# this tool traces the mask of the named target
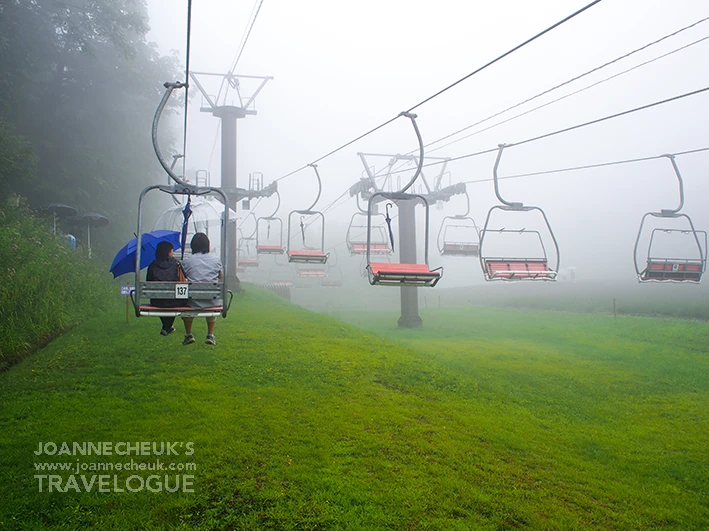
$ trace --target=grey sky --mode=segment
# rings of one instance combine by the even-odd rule
[[[265,0],[235,74],[274,76],[257,99],[258,115],[239,122],[239,185],[244,186],[250,172],[263,172],[266,184],[316,159],[414,105],[584,5],[587,1],[513,0],[502,2],[367,0],[355,2]],[[709,17],[709,5],[700,0],[606,0],[566,24],[416,110],[424,142],[429,143],[705,17]],[[627,261],[643,212],[676,206],[677,188],[670,164],[665,159],[628,165],[505,181],[501,185],[504,197],[544,207],[557,234],[566,266],[599,260],[599,253],[617,256],[627,277]],[[500,168],[500,176],[709,147],[708,92],[654,109],[506,150]],[[528,115],[434,151],[442,145],[479,129],[475,128],[430,148],[429,155],[457,157],[525,139],[709,86],[708,40]],[[197,71],[226,72],[232,64],[256,2],[194,2],[191,68]],[[331,202],[360,177],[363,169],[356,152],[405,153],[417,147],[409,120],[401,119],[318,164],[325,185],[319,208]],[[486,127],[709,35],[709,21],[488,123]],[[213,148],[218,121],[199,110],[199,96],[190,103],[187,168],[208,169],[218,183],[220,147]],[[173,50],[184,60],[186,2],[150,0],[151,38],[165,54]],[[677,158],[685,180],[685,209],[702,229],[709,225],[706,204],[709,183],[706,170],[709,152]],[[308,207],[315,195],[315,180],[309,168],[279,183],[284,211]],[[490,178],[495,154],[454,161],[448,167],[453,182]],[[472,214],[481,225],[489,207],[496,203],[491,182],[469,185]],[[464,199],[454,199],[446,211],[433,212],[433,237],[443,216],[465,209]],[[331,213],[334,220],[347,220],[356,209],[352,199]]]

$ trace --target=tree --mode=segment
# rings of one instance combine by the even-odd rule
[[[27,197],[30,205],[36,206],[53,201],[65,202],[83,210],[101,211],[113,220],[112,231],[119,240],[133,232],[138,192],[148,184],[165,180],[153,153],[150,135],[153,114],[163,92],[162,82],[179,78],[176,58],[159,56],[155,46],[146,41],[148,26],[145,0],[31,0],[0,0],[0,119],[10,122],[32,145],[37,155],[37,179],[19,179],[6,183],[12,190]]]

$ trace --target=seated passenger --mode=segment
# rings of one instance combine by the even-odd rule
[[[205,233],[196,233],[191,240],[192,255],[184,259],[182,263],[182,268],[189,282],[215,282],[223,277],[223,268],[220,258],[210,252],[210,241]],[[196,341],[192,333],[193,317],[183,317],[185,329],[185,337],[182,345],[188,345]],[[206,317],[208,332],[206,338],[206,344],[216,345],[214,333],[216,316]],[[202,308],[220,306],[224,303],[220,300],[199,300],[191,299],[190,304],[196,308]]]
[[[156,258],[149,266],[147,272],[146,281],[163,281],[174,282],[178,280],[178,272],[179,264],[174,257],[174,249],[173,244],[167,241],[160,241],[156,248]],[[163,308],[176,307],[182,305],[181,301],[173,299],[151,299],[150,303],[154,306]],[[170,317],[160,317],[162,324],[161,335],[166,336],[175,331],[174,324],[175,316]]]

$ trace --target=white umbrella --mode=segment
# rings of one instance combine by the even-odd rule
[[[199,233],[202,229],[213,226],[220,226],[224,211],[222,204],[198,198],[192,200],[191,204],[192,214],[189,220],[191,228],[196,228]],[[183,213],[184,205],[180,204],[167,210],[159,217],[152,230],[181,230],[183,222]],[[234,221],[236,217],[236,213],[230,209],[229,214],[230,221]]]
[[[199,232],[203,232],[209,236],[209,227],[221,227],[221,223],[224,212],[224,208],[223,204],[216,201],[212,201],[202,198],[193,198],[191,202],[191,208],[192,212],[188,224],[188,242],[191,236]],[[153,230],[172,230],[181,231],[184,219],[183,213],[184,205],[180,204],[168,209],[161,215],[153,226]],[[234,223],[237,215],[232,209],[229,209],[229,219],[230,223]],[[214,250],[218,249],[220,238],[214,238],[210,236]],[[189,248],[186,244],[185,252]]]

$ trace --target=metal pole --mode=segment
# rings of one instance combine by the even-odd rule
[[[416,201],[410,200],[399,201],[399,247],[400,263],[404,263],[413,264],[417,263],[416,240],[416,226],[415,213]],[[422,326],[423,322],[419,314],[417,286],[401,286],[401,316],[398,321],[398,326],[406,328],[417,328]]]
[[[131,296],[127,295],[125,296],[126,302],[126,324],[129,324],[130,320],[130,297]],[[130,286],[130,282],[126,282],[125,286]]]
[[[237,120],[246,116],[243,108],[232,106],[223,106],[212,109],[213,115],[221,120],[221,187],[225,190],[235,190],[237,186]],[[230,251],[227,257],[226,269],[229,275],[226,279],[227,287],[236,291],[240,290],[240,281],[236,275],[237,259],[237,223],[235,221],[225,226],[227,246]],[[229,196],[229,206],[232,210],[237,211],[237,197]]]

